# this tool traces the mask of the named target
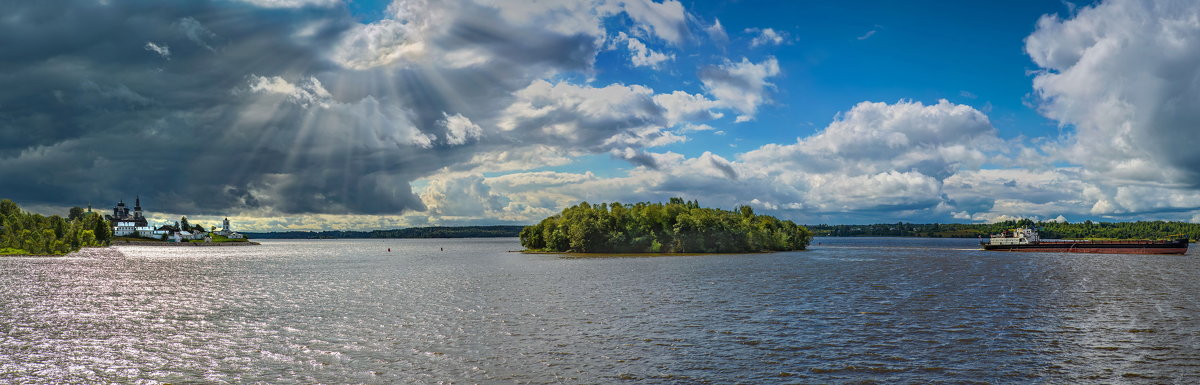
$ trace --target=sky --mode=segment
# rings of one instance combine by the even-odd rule
[[[515,0],[188,0],[184,1],[50,0],[7,4],[0,27],[0,196],[47,215],[90,204],[98,211],[139,196],[151,222],[172,222],[184,215],[201,224],[228,217],[244,231],[375,229],[421,226],[530,224],[579,202],[657,202],[678,196],[711,207],[753,206],[756,211],[807,224],[991,222],[1019,218],[1065,221],[1200,220],[1200,6],[1192,0],[1065,2],[862,1],[858,2],[614,0],[539,1]]]

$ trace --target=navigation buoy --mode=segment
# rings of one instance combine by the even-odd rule
[[[386,250],[389,252],[391,252],[391,249],[389,248]]]

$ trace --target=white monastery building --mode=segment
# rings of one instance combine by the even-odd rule
[[[119,237],[129,236],[136,237],[162,239],[169,239],[179,243],[189,240],[198,240],[211,241],[211,235],[205,232],[179,228],[178,221],[174,226],[166,225],[156,228],[151,226],[143,214],[140,202],[140,197],[136,197],[132,213],[122,200],[113,208],[112,216],[105,216],[112,224],[113,235]],[[231,230],[229,218],[224,218],[222,229],[213,233],[232,239],[242,239],[246,236]]]
[[[113,225],[113,236],[126,236],[137,233],[145,236],[149,236],[155,232],[154,228],[149,226],[148,222],[143,215],[140,203],[140,197],[136,197],[134,209],[132,216],[122,200],[114,208],[110,221]]]

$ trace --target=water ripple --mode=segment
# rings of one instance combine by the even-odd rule
[[[745,255],[571,259],[504,252],[518,247],[513,240],[458,240],[269,241],[255,248],[174,248],[126,247],[87,250],[65,258],[0,258],[0,383],[422,383],[445,382],[554,384],[565,383],[888,383],[933,382],[976,383],[1046,382],[1193,383],[1200,381],[1200,311],[1195,256],[1145,256],[988,253],[970,249],[973,240],[891,239],[825,239],[810,252]]]

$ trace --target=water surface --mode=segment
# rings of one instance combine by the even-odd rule
[[[1194,249],[1188,256],[1095,255],[982,252],[973,240],[896,238],[817,238],[810,251],[768,254],[576,259],[505,252],[521,248],[515,239],[264,241],[260,247],[216,248],[115,247],[62,258],[0,258],[0,383],[126,383],[675,383],[984,382],[988,383],[1071,382],[1200,383],[1200,282]]]

